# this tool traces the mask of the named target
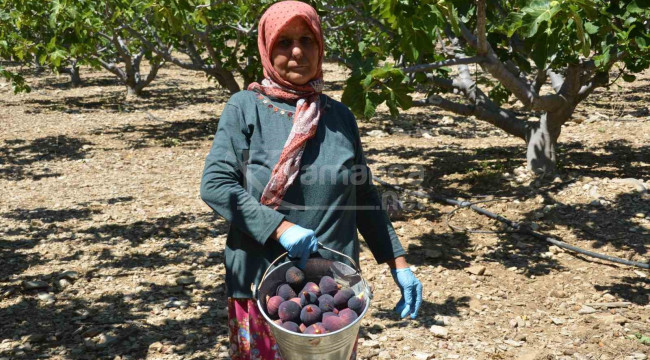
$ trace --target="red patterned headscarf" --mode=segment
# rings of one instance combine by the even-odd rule
[[[319,120],[321,116],[319,95],[323,89],[322,66],[324,47],[320,20],[316,12],[310,5],[297,1],[283,1],[274,4],[264,13],[259,23],[258,32],[258,46],[263,67],[265,79],[260,83],[252,83],[247,89],[278,99],[297,101],[292,129],[285,143],[278,162],[272,170],[271,177],[262,194],[260,202],[276,209],[280,206],[283,197],[289,187],[294,181],[298,175],[301,158],[307,141],[315,135]],[[270,54],[282,30],[294,18],[302,18],[313,33],[319,45],[319,59],[317,76],[305,85],[294,84],[280,77],[274,68]]]

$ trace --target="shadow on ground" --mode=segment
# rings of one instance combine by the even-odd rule
[[[54,161],[83,159],[86,155],[87,151],[85,145],[91,145],[91,143],[81,138],[70,137],[65,135],[49,136],[32,140],[24,140],[20,139],[6,140],[0,148],[0,178],[15,181],[31,178],[33,180],[38,180],[43,178],[60,176],[61,174],[51,172],[47,166],[34,166],[38,163],[45,163]]]
[[[76,113],[102,112],[115,113],[139,111],[179,109],[179,107],[200,104],[216,104],[227,101],[229,94],[222,90],[206,88],[190,88],[182,87],[174,82],[169,82],[168,86],[160,86],[145,88],[141,97],[137,98],[126,98],[126,90],[108,90],[104,89],[100,92],[75,96],[71,95],[46,99],[33,98],[25,100],[25,104],[30,105],[30,111],[37,113],[48,111],[49,112]],[[97,80],[109,82],[111,80]]]
[[[223,311],[226,302],[223,276],[217,274],[210,283],[175,284],[161,285],[141,280],[135,288],[117,288],[92,300],[85,300],[95,287],[94,283],[110,281],[113,277],[138,276],[163,269],[174,278],[186,273],[175,273],[168,265],[200,263],[210,265],[223,264],[223,249],[207,253],[193,249],[192,243],[203,243],[206,238],[225,233],[228,226],[222,221],[215,223],[213,213],[181,214],[130,223],[106,223],[95,226],[92,217],[102,213],[90,204],[77,204],[74,210],[17,209],[0,215],[14,224],[0,231],[0,263],[9,265],[0,267],[0,296],[7,305],[3,307],[0,325],[0,339],[7,339],[0,348],[0,356],[10,355],[12,359],[29,359],[57,356],[72,359],[113,359],[117,356],[136,359],[143,358],[150,354],[182,354],[211,349],[222,345],[216,343],[217,336],[228,332]],[[52,242],[60,241],[78,246],[68,246],[68,256],[60,257],[47,254],[22,253],[45,241]],[[121,250],[152,240],[163,241],[162,251],[127,253]],[[73,275],[65,271],[67,262],[81,258],[85,269]],[[50,263],[51,272],[35,276],[23,274],[31,267]],[[94,203],[115,203],[132,201],[127,198],[100,199]],[[161,316],[150,322],[143,320],[150,312]],[[24,284],[31,281],[41,283],[32,291]],[[199,302],[191,302],[196,293],[202,294]],[[62,285],[62,279],[69,280],[73,285]]]

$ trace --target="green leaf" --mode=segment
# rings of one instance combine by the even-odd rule
[[[365,91],[367,91],[373,86],[374,82],[374,78],[372,73],[370,74],[368,74],[364,79],[362,83],[363,89]]]
[[[590,53],[590,47],[589,38],[585,36],[585,31],[583,25],[582,20],[579,14],[573,11],[572,12],[573,18],[575,22],[578,38],[581,43],[583,56],[589,57]]]
[[[594,24],[590,22],[586,22],[584,25],[584,28],[587,33],[591,35],[598,33],[599,27]]]
[[[530,5],[522,9],[524,15],[522,18],[522,25],[525,30],[524,37],[533,37],[538,31],[539,27],[542,23],[549,22],[557,11],[555,7],[551,7],[550,1],[546,0],[534,0]]]
[[[636,80],[636,76],[631,74],[623,74],[622,77],[625,82],[634,82]]]
[[[366,119],[370,119],[371,118],[375,115],[377,106],[382,102],[380,95],[371,92],[366,94],[365,105],[364,112],[363,110],[363,115]]]
[[[507,32],[507,37],[512,37],[517,30],[523,25],[523,18],[524,14],[520,13],[512,12],[506,18],[503,23],[503,26]]]

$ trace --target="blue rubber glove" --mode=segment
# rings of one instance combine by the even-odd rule
[[[394,310],[399,314],[400,318],[403,318],[410,314],[411,319],[416,319],[422,301],[422,284],[416,277],[409,268],[402,268],[400,269],[391,269],[391,273],[402,294],[402,297],[396,306]]]
[[[313,230],[307,229],[297,225],[293,225],[282,233],[282,234],[278,240],[283,247],[288,251],[290,259],[291,258],[299,259],[298,267],[303,270],[311,253],[315,253],[318,248],[318,242]]]

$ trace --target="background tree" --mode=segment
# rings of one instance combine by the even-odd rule
[[[393,115],[412,106],[430,106],[486,121],[527,142],[527,161],[529,169],[539,172],[554,171],[556,160],[556,146],[563,124],[569,120],[577,106],[597,88],[611,85],[609,74],[614,66],[619,66],[622,80],[634,81],[634,74],[648,68],[648,18],[650,13],[648,0],[611,1],[597,0],[570,0],[562,1],[530,0],[466,1],[369,0],[369,1],[321,5],[333,16],[351,16],[361,20],[359,24],[342,30],[343,41],[337,41],[334,50],[341,61],[353,69],[342,98],[359,116],[372,117],[377,106],[385,101]],[[481,68],[482,73],[472,72],[472,63]],[[512,96],[516,101],[513,107],[505,105]],[[416,93],[426,94],[415,100],[411,99]]]
[[[183,0],[152,0],[147,5],[147,10],[140,14],[145,27],[138,28],[125,24],[124,27],[150,50],[167,61],[183,68],[203,72],[210,78],[214,78],[220,85],[232,94],[242,89],[235,76],[241,76],[244,87],[260,78],[262,73],[257,50],[257,23],[262,13],[272,1],[259,1],[241,0],[237,1]]]
[[[78,59],[73,57],[80,46],[80,39],[74,36],[61,27],[57,21],[57,13],[66,10],[60,2],[6,1],[2,0],[0,4],[0,58],[13,60],[29,66],[39,72],[47,68],[51,70],[70,74],[73,87],[81,84],[79,73]]]
[[[153,81],[164,62],[162,57],[153,53],[137,38],[132,36],[126,26],[141,28],[147,26],[140,15],[147,9],[149,1],[125,1],[119,0],[97,1],[89,1],[65,0],[65,11],[59,12],[58,23],[70,34],[78,39],[76,52],[93,65],[102,67],[116,76],[126,87],[128,95],[141,96],[143,89]],[[142,60],[147,60],[149,64],[149,70],[147,74],[142,73]]]

